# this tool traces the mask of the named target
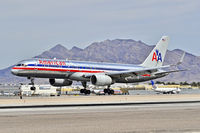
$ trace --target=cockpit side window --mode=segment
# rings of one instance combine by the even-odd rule
[[[25,64],[18,64],[15,66],[28,66]]]

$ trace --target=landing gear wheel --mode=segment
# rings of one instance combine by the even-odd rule
[[[109,95],[110,95],[114,94],[114,90],[109,88],[109,86],[106,90],[105,88],[104,91],[105,95],[107,93]]]
[[[37,89],[33,86],[29,88],[31,89],[29,90],[35,91]]]
[[[83,81],[84,82],[81,82],[83,87],[85,88],[83,89],[82,90],[81,88],[80,93],[84,93],[85,95],[89,95],[91,93],[90,90],[85,89],[87,88],[87,82]]]
[[[86,89],[82,89],[81,88],[80,93],[84,93],[85,95],[89,94],[88,95],[92,92],[91,91]]]
[[[90,94],[90,90],[85,90],[85,95],[89,94],[88,95]]]
[[[110,91],[111,94],[114,94],[114,90],[112,88]]]
[[[81,88],[80,93],[85,93],[86,89],[82,89]]]
[[[108,93],[108,89],[104,89],[104,92],[105,94]]]
[[[111,91],[112,90],[108,89],[107,90],[108,95],[111,95]]]

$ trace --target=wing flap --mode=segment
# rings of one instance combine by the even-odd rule
[[[118,76],[118,75],[122,76],[126,76],[137,75],[135,76],[142,74],[151,73],[159,71],[157,70],[163,68],[167,68],[171,66],[168,65],[166,66],[157,67],[151,68],[145,68],[137,70],[122,71],[118,72],[112,72],[104,73],[110,76]]]
[[[154,75],[157,75],[167,74],[171,73],[184,71],[189,71],[187,69],[183,69],[181,70],[175,70],[162,72],[159,72]]]

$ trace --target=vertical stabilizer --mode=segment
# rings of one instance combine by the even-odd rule
[[[157,88],[153,80],[151,80],[152,88],[155,90]]]
[[[141,66],[146,67],[159,67],[163,65],[164,60],[168,45],[169,39],[169,37],[167,36],[162,36],[162,37],[155,47],[146,59],[141,65]]]

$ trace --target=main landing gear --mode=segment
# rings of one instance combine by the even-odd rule
[[[111,87],[109,85],[107,89],[104,89],[104,93],[106,94],[106,92],[109,96],[110,95],[114,94],[114,90],[109,88]]]
[[[91,92],[89,92],[91,91],[86,89],[87,85],[87,82],[81,82],[84,88],[85,89],[82,89],[81,88],[80,93],[84,93],[86,95],[90,95]]]
[[[35,91],[36,89],[34,85],[34,78],[30,77],[27,78],[31,80],[30,86],[31,84],[32,86],[31,85],[30,90]]]
[[[87,82],[81,82],[84,88],[85,89],[81,89],[80,92],[81,94],[90,95],[91,91],[86,89],[87,87]],[[104,88],[104,93],[110,95],[114,94],[114,90],[109,88],[111,87],[109,85],[105,90]]]

